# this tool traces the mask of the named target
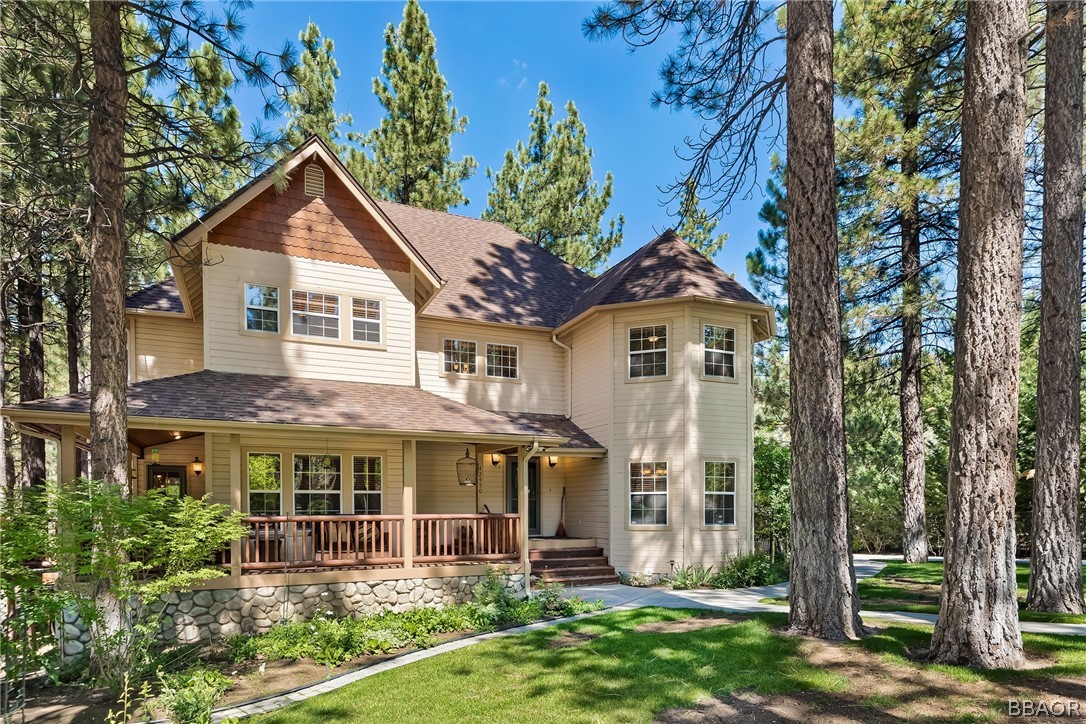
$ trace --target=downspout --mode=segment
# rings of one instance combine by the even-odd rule
[[[566,417],[571,419],[573,410],[572,387],[573,378],[572,365],[572,351],[571,347],[559,341],[556,334],[552,334],[551,341],[562,348],[566,350],[567,368],[567,410]]]

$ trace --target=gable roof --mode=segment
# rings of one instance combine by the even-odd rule
[[[594,307],[635,302],[660,301],[689,297],[705,297],[765,307],[764,303],[673,231],[669,229],[599,277],[570,308],[561,320],[562,324],[570,322]]]
[[[126,298],[125,306],[127,310],[136,310],[150,312],[157,312],[184,315],[185,309],[175,279],[171,278],[144,288]]]
[[[425,309],[426,315],[486,322],[550,328],[556,327],[571,303],[593,284],[591,277],[500,223],[380,201],[378,205],[434,266],[447,283]]]

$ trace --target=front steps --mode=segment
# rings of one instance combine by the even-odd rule
[[[533,581],[559,582],[566,586],[575,586],[619,583],[619,577],[599,547],[580,547],[578,548],[555,548],[530,550],[529,555]]]

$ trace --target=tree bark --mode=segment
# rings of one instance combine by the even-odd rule
[[[1083,613],[1082,538],[1079,518],[1080,453],[1080,392],[1082,360],[1080,346],[1083,251],[1083,180],[1082,157],[1083,127],[1083,2],[1051,2],[1047,5],[1045,81],[1044,170],[1040,333],[1038,362],[1036,468],[1034,482],[1031,566],[1027,607],[1033,610],[1070,613]]]
[[[925,501],[926,463],[921,398],[922,323],[919,197],[912,189],[909,198],[903,206],[901,219],[902,275],[902,351],[899,407],[902,441],[903,479],[903,557],[907,563],[927,562],[928,552]],[[903,176],[910,178],[917,174],[917,157],[914,149],[903,158],[901,168]],[[915,130],[919,117],[918,109],[912,108],[906,113],[904,127],[906,135]]]
[[[825,0],[789,0],[787,11],[787,190],[791,420],[792,455],[791,460],[792,498],[790,628],[795,633],[835,640],[856,638],[862,634],[852,557],[846,479],[843,409],[843,364],[841,342],[835,184],[832,45],[833,41],[832,2]]]
[[[44,306],[42,279],[42,256],[39,248],[29,249],[16,285],[17,299],[17,316],[20,335],[19,358],[19,396],[20,402],[42,399],[45,395]],[[23,488],[44,486],[46,472],[45,463],[45,439],[23,433],[20,443],[22,462],[19,483]]]
[[[70,393],[82,392],[82,381],[81,362],[83,347],[83,316],[84,312],[82,290],[82,275],[74,258],[70,261],[71,267],[65,276],[63,303],[65,311],[65,324],[67,355],[68,388]]]
[[[89,5],[90,35],[95,81],[90,97],[89,142],[89,167],[92,190],[90,229],[91,325],[90,335],[91,411],[90,416],[91,472],[92,478],[123,486],[127,486],[126,371],[126,345],[124,321],[125,263],[123,146],[127,93],[120,18],[122,3],[117,0],[100,0]]]
[[[1027,3],[1021,0],[967,2],[957,309],[944,578],[930,655],[933,661],[987,668],[1015,668],[1024,663],[1016,597],[1014,521],[1024,203]]]

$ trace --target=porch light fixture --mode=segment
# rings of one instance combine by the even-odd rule
[[[548,466],[553,469],[557,464],[558,460],[556,455],[549,455],[548,458]]]
[[[491,453],[491,464],[496,467],[500,464],[500,455],[497,453]]]
[[[193,473],[197,476],[201,476],[203,472],[204,467],[203,463],[197,455],[192,463]]]
[[[477,461],[470,456],[470,448],[466,448],[465,452],[465,456],[456,461],[456,466],[458,483],[463,486],[474,486],[477,479]]]
[[[332,466],[332,458],[329,451],[328,441],[326,438],[326,451],[323,457],[321,462],[322,468],[326,469],[330,469]]]
[[[174,431],[170,433],[176,441],[181,439],[181,432],[179,431]]]
[[[150,452],[150,459],[152,464],[158,464],[160,459],[159,452],[159,448],[152,448]]]

